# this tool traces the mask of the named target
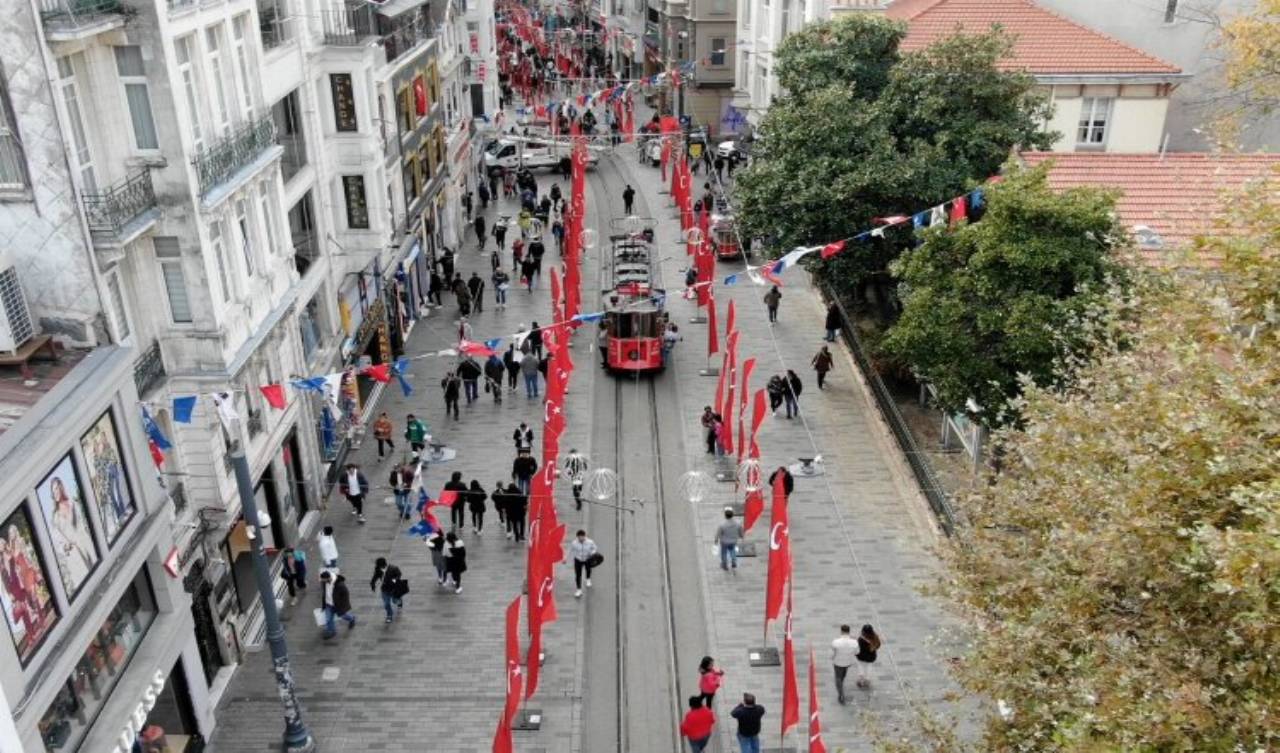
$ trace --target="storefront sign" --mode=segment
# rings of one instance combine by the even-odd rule
[[[375,330],[384,319],[384,304],[381,299],[377,299],[372,303],[357,332],[355,339],[358,348],[361,349],[368,343]]]
[[[150,684],[144,692],[141,702],[134,709],[127,719],[126,725],[120,735],[114,753],[131,753],[134,749],[137,738],[145,726],[149,713],[154,707],[161,692],[166,684],[167,676],[163,670],[157,670]]]

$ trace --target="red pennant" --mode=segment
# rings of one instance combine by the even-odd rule
[[[960,196],[952,201],[952,208],[950,214],[950,223],[953,227],[960,222],[967,219],[967,201],[965,196]]]
[[[760,456],[760,451],[757,440],[759,430],[767,414],[765,389],[760,389],[755,392],[752,413],[752,423],[750,437],[750,448],[748,452],[749,457],[757,460]]]
[[[492,749],[493,753],[514,753],[512,731],[509,724],[505,718],[500,718],[492,745]]]
[[[525,688],[525,700],[532,699],[537,690],[540,674],[542,635],[542,629],[541,624],[537,624],[533,630],[526,657],[526,665],[528,673],[528,681]]]
[[[809,682],[809,742],[808,753],[828,753],[822,738],[816,672],[816,659],[814,651],[811,646],[808,676]]]
[[[744,423],[749,395],[750,378],[754,369],[757,360],[753,357],[746,360],[743,364],[738,410],[737,431],[737,460],[740,464],[747,451]]]
[[[790,589],[788,589],[788,614],[785,622],[784,641],[784,679],[781,720],[781,735],[785,737],[786,733],[799,723],[799,700],[792,630],[793,620],[793,613]]]
[[[148,446],[150,454],[157,469],[162,469],[165,459],[163,452],[153,439],[148,439]]]
[[[788,502],[784,486],[784,475],[780,473],[774,479],[773,490],[766,594],[765,618],[766,622],[777,619],[781,612],[785,587],[789,580],[791,565],[790,559]]]
[[[731,298],[728,304],[727,310],[725,330],[725,336],[736,329],[736,308],[735,301]]]
[[[519,660],[519,648],[518,627],[521,596],[517,596],[508,606],[505,611],[505,625],[506,629],[505,638],[505,658],[508,665]]]
[[[749,532],[755,523],[761,516],[764,510],[764,497],[762,491],[757,490],[747,492],[744,504],[744,533]]]
[[[820,253],[822,259],[829,259],[840,253],[844,250],[846,242],[844,239],[824,245]]]
[[[268,403],[273,409],[282,410],[286,409],[286,402],[284,394],[283,386],[279,384],[270,384],[259,387],[260,391]]]
[[[721,444],[726,454],[734,452],[733,425],[734,398],[736,387],[737,348],[739,333],[735,331],[729,334],[726,343],[726,351],[728,358],[729,373],[726,382],[726,392],[722,407]]]
[[[708,303],[708,358],[719,351],[717,316],[717,308],[714,295],[710,295]]]

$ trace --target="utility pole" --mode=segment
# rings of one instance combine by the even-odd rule
[[[283,706],[285,725],[283,747],[284,753],[314,753],[316,745],[302,717],[302,709],[297,699],[287,648],[284,629],[280,621],[267,560],[264,552],[260,520],[249,469],[241,440],[237,440],[231,450],[231,458],[234,469],[244,517],[250,533],[254,573],[263,609],[278,694]]]

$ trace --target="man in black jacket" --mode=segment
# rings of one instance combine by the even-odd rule
[[[348,623],[348,629],[354,628],[357,620],[356,616],[351,613],[351,601],[349,591],[346,585],[344,576],[338,575],[335,579],[329,571],[321,572],[322,593],[322,604],[326,623],[322,636],[326,639],[336,636],[336,618],[340,617]]]
[[[368,492],[370,487],[367,479],[354,463],[348,463],[339,479],[339,491],[347,498],[352,508],[352,514],[356,516],[360,523],[365,523],[363,512],[363,501]]]
[[[765,708],[761,705],[756,704],[754,694],[744,693],[743,702],[736,706],[731,712],[731,716],[737,720],[737,736],[742,751],[760,751],[758,739],[761,729],[761,720],[765,713]]]
[[[466,504],[468,500],[469,490],[467,485],[462,479],[462,472],[455,471],[451,475],[451,479],[444,485],[444,491],[456,493],[450,503],[451,513],[451,522],[453,530],[461,530],[465,523]]]
[[[520,493],[527,496],[531,490],[531,478],[537,472],[538,466],[536,459],[532,456],[529,448],[520,448],[512,466],[512,477],[516,480]]]
[[[502,495],[502,502],[508,529],[507,537],[522,543],[525,539],[525,520],[527,512],[528,498],[513,484],[509,484]]]
[[[479,364],[470,356],[466,356],[456,372],[463,382],[467,404],[471,405],[478,397],[478,389],[479,379],[483,375],[483,371]]]
[[[459,410],[459,397],[461,381],[453,371],[449,371],[442,380],[441,385],[444,395],[446,416],[452,412],[454,420],[460,419]]]

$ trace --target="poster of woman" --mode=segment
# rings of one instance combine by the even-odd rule
[[[104,536],[108,546],[113,546],[120,532],[127,524],[136,510],[119,447],[112,414],[108,409],[81,439],[81,446],[88,472],[90,484],[100,517]]]
[[[81,587],[100,560],[87,515],[87,509],[72,456],[69,452],[36,488],[36,496],[49,532],[58,573],[69,602],[73,600]]]
[[[49,589],[45,571],[34,544],[30,518],[25,507],[20,505],[0,527],[0,605],[10,630],[20,661],[25,667],[57,620],[57,612]]]

